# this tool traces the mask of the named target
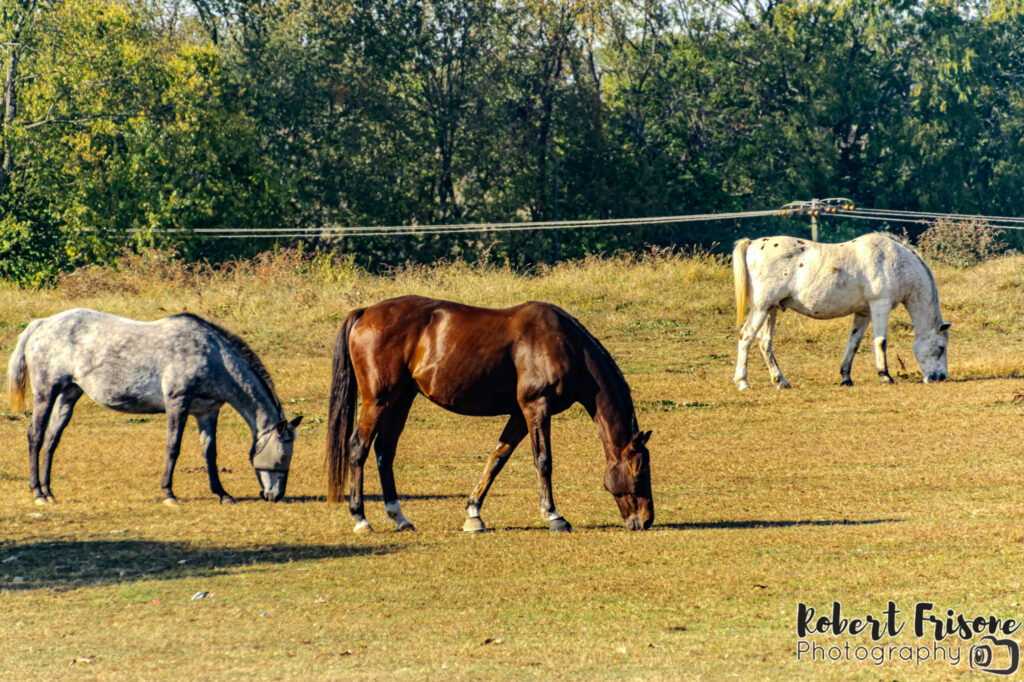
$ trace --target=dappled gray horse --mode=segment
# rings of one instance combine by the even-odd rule
[[[781,310],[792,310],[813,318],[826,319],[854,315],[841,369],[842,385],[853,385],[850,373],[853,358],[870,321],[873,328],[876,369],[883,382],[892,383],[886,360],[888,322],[892,309],[902,303],[908,309],[914,329],[913,351],[926,383],[947,379],[947,354],[949,322],[943,321],[933,274],[917,253],[884,234],[873,233],[839,244],[826,244],[783,236],[737,240],[733,253],[733,262],[737,319],[740,330],[736,371],[734,381],[740,390],[747,389],[747,359],[750,346],[756,338],[774,384],[780,388],[789,388],[774,357],[772,343],[777,313]]]
[[[196,417],[211,490],[224,503],[235,503],[221,485],[216,462],[216,430],[219,411],[225,402],[235,408],[251,428],[254,440],[249,456],[260,484],[262,498],[274,502],[284,497],[299,416],[288,423],[268,372],[253,351],[237,336],[195,315],[184,313],[151,322],[141,322],[91,310],[75,309],[29,323],[19,338],[9,361],[8,380],[12,411],[22,411],[28,375],[33,387],[33,414],[28,433],[31,489],[37,504],[56,502],[50,490],[50,473],[53,455],[77,401],[85,393],[97,403],[116,410],[135,414],[167,412],[166,466],[161,483],[167,505],[177,506],[171,482],[188,415]],[[42,479],[39,475],[39,451],[43,452]]]

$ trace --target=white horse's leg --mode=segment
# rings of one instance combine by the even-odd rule
[[[740,330],[737,358],[737,364],[734,382],[739,390],[750,388],[747,378],[747,365],[750,346],[756,337],[768,314],[766,310],[751,306],[751,311],[746,321]]]
[[[882,383],[890,384],[894,382],[888,371],[886,355],[887,345],[887,328],[892,306],[891,301],[877,300],[869,304],[874,337],[874,347],[876,366],[879,375],[882,379]]]
[[[766,362],[772,381],[778,388],[782,389],[791,387],[789,383],[782,374],[774,355],[772,345],[778,309],[773,307],[768,313],[765,323],[758,333],[757,338],[760,350]]]
[[[869,322],[869,316],[862,313],[855,313],[853,320],[849,339],[841,366],[842,386],[852,386],[851,372],[852,362],[855,354],[862,340]]]

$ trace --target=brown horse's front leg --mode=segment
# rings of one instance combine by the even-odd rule
[[[188,405],[183,401],[172,402],[166,400],[167,410],[167,426],[168,430],[166,447],[167,457],[164,474],[162,478],[161,485],[165,495],[164,504],[175,507],[179,504],[172,490],[173,473],[180,451],[181,442],[188,415]]]
[[[538,472],[540,487],[540,507],[545,520],[549,521],[551,532],[572,531],[572,526],[557,511],[554,503],[551,482],[552,466],[550,442],[550,417],[545,399],[541,399],[524,407],[524,414],[527,423],[534,456],[534,462]]]
[[[467,517],[463,530],[467,532],[484,532],[486,528],[480,517],[480,509],[491,485],[517,446],[527,434],[527,427],[522,414],[513,414],[509,419],[504,428],[499,440],[499,444],[489,458],[483,475],[467,502]]]

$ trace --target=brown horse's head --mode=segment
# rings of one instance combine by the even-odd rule
[[[651,486],[650,465],[650,457],[646,445],[652,432],[637,432],[620,451],[617,460],[609,460],[604,480],[606,489],[613,495],[628,529],[633,530],[647,529],[652,525],[654,518],[654,509]]]

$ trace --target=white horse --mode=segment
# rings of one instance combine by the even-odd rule
[[[773,354],[772,339],[778,311],[790,309],[815,319],[829,319],[854,314],[852,326],[841,367],[842,385],[851,386],[850,370],[854,355],[864,335],[869,319],[873,327],[876,368],[884,383],[893,383],[886,362],[886,335],[891,309],[901,303],[908,309],[914,329],[913,351],[926,382],[946,380],[947,374],[947,354],[949,322],[943,321],[934,276],[918,254],[884,234],[872,233],[841,244],[826,244],[784,236],[768,237],[756,240],[742,239],[735,243],[733,259],[737,320],[740,329],[737,365],[734,381],[740,390],[748,388],[747,367],[749,348],[756,336],[774,385],[787,389],[791,386],[783,376]]]

